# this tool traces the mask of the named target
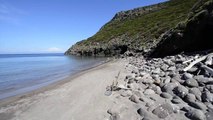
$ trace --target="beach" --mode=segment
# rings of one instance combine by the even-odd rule
[[[9,98],[0,102],[0,120],[61,120],[80,120],[84,119],[91,120],[104,120],[109,118],[109,114],[107,112],[108,109],[113,107],[113,101],[111,97],[105,95],[106,89],[107,86],[111,85],[113,81],[120,71],[119,79],[123,79],[126,75],[125,67],[126,61],[124,60],[115,60],[110,62],[109,62],[90,69],[77,74],[59,82],[39,89],[29,93]]]

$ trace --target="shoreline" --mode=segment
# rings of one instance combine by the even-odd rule
[[[42,119],[49,119],[54,120],[59,119],[63,120],[75,118],[74,120],[79,120],[83,118],[88,118],[88,120],[94,120],[105,119],[109,117],[109,116],[105,110],[109,109],[113,102],[109,96],[104,95],[107,86],[111,84],[120,70],[124,70],[124,61],[116,59],[111,59],[95,66],[91,68],[84,70],[76,74],[59,81],[55,83],[49,85],[27,93],[4,99],[0,101],[0,120],[19,119],[26,120],[31,118],[35,120]],[[47,110],[41,111],[44,109],[48,109],[53,107],[52,113]],[[76,112],[82,112],[83,115],[76,114]],[[65,101],[62,104],[57,101]],[[59,108],[63,108],[62,110],[58,111]],[[54,117],[55,113],[59,115]],[[88,104],[83,103],[88,101]],[[72,104],[69,108],[69,104]],[[97,115],[91,115],[95,113]],[[123,77],[126,75],[124,73]],[[90,110],[89,112],[86,110]],[[87,109],[80,109],[85,108]],[[48,112],[45,114],[43,113]],[[63,117],[66,116],[66,118]]]
[[[1,99],[0,100],[0,108],[3,107],[7,106],[7,105],[24,98],[33,96],[34,95],[47,91],[54,89],[58,89],[56,88],[62,85],[68,83],[66,82],[70,82],[77,77],[78,77],[83,74],[85,74],[90,71],[92,71],[92,70],[105,65],[106,64],[113,61],[113,59],[108,59],[107,57],[107,60],[99,62],[100,63],[95,64],[88,68],[84,69],[80,71],[67,76],[67,77],[60,79],[54,82],[44,86],[42,86],[33,90],[29,91],[23,93],[8,97]]]

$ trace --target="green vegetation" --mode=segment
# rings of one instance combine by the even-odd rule
[[[144,7],[138,8],[132,10],[119,12],[115,16],[111,21],[106,24],[93,36],[85,40],[78,42],[69,49],[67,50],[65,54],[84,55],[88,56],[92,55],[96,56],[97,55],[114,55],[118,53],[122,53],[126,51],[124,50],[141,51],[146,50],[157,44],[160,39],[160,36],[167,31],[174,28],[178,28],[179,30],[183,30],[188,23],[187,19],[194,15],[193,11],[200,7],[200,3],[202,3],[209,0],[171,0],[166,2]]]
[[[197,0],[172,0],[168,2],[164,2],[165,6],[165,7],[160,10],[146,14],[141,16],[137,16],[133,18],[134,19],[130,18],[120,21],[116,20],[113,20],[108,23],[97,33],[93,36],[89,38],[85,41],[82,41],[81,44],[87,44],[95,42],[104,43],[106,43],[113,39],[125,34],[126,35],[132,40],[136,39],[137,36],[139,40],[138,42],[142,44],[144,42],[147,40],[152,39],[158,38],[160,35],[171,28],[175,27],[179,22],[185,20],[190,10]]]

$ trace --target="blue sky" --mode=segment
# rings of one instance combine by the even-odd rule
[[[132,9],[136,7],[144,6],[165,1],[167,0],[0,0],[0,54],[5,53],[41,53],[58,52],[62,52],[66,51],[69,47],[78,41],[85,39],[93,35],[106,23],[111,20],[114,15],[119,11]]]

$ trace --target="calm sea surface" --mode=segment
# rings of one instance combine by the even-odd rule
[[[31,91],[50,84],[60,80],[74,74],[86,69],[87,69],[104,61],[106,58],[83,57],[69,56],[65,56],[62,54],[0,54],[0,99],[2,99],[20,94]]]

